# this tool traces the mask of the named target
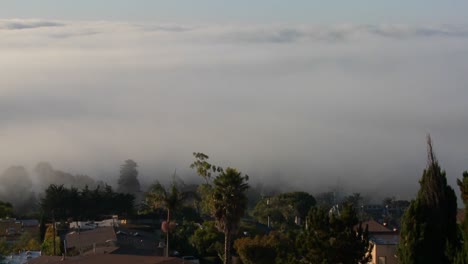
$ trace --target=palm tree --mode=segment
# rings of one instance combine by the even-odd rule
[[[163,208],[167,210],[167,217],[166,222],[168,226],[166,234],[166,256],[169,256],[169,240],[170,226],[171,216],[173,212],[182,206],[187,199],[191,196],[191,192],[185,192],[180,190],[175,181],[172,182],[171,186],[167,189],[160,183],[157,181],[150,186],[149,190],[146,194],[146,201],[150,208],[154,209],[159,208]]]
[[[248,188],[248,176],[243,176],[236,169],[228,168],[214,179],[213,205],[214,215],[217,221],[219,229],[225,234],[224,264],[231,264],[231,239],[233,234],[237,231],[240,221],[244,214],[247,206],[247,197],[245,193]]]

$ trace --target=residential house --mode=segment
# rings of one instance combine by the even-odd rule
[[[399,235],[398,231],[390,230],[390,229],[374,220],[370,220],[361,224],[363,227],[368,226],[369,236],[371,242],[373,246],[372,253],[372,260],[371,264],[397,264],[397,259],[396,255],[398,242],[399,240]]]
[[[0,237],[12,237],[21,234],[22,230],[22,223],[13,218],[8,218],[10,219],[4,219],[0,220]]]
[[[26,232],[30,234],[31,234],[32,237],[38,239],[39,241],[40,233],[40,222],[36,219],[25,219],[23,220],[19,220],[22,224],[22,232]]]

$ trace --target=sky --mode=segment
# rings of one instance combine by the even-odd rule
[[[276,0],[258,0],[254,1],[240,0],[236,1],[218,0],[184,0],[172,1],[150,0],[101,0],[97,1],[91,0],[76,1],[72,0],[1,0],[0,16],[6,18],[43,18],[85,20],[146,20],[172,22],[236,22],[240,23],[255,22],[269,23],[274,22],[319,23],[435,23],[466,23],[466,10],[468,10],[468,3],[464,0],[451,0],[447,1],[431,0],[414,0],[410,1],[400,0],[389,1],[385,0],[324,1],[314,0],[296,0],[292,1]]]
[[[0,169],[13,165],[24,165],[31,169],[40,161],[49,161],[58,169],[116,181],[119,167],[128,157],[140,164],[141,181],[169,178],[175,168],[182,177],[194,176],[188,167],[192,160],[192,152],[205,152],[216,164],[235,167],[250,175],[253,184],[273,185],[312,192],[327,191],[339,185],[347,191],[411,198],[415,193],[426,162],[426,133],[432,134],[436,152],[452,187],[468,166],[468,114],[466,100],[468,96],[468,22],[464,12],[468,6],[466,1],[331,1],[295,1],[291,3],[283,1],[158,1],[0,1],[0,135]]]

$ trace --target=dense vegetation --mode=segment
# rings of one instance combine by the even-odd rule
[[[26,171],[21,167],[10,167],[3,175],[6,186],[11,186],[14,176],[18,174],[24,183],[25,199],[15,203],[0,202],[0,217],[21,216],[23,211],[33,210],[31,216],[41,220],[41,238],[35,238],[24,234],[14,246],[0,239],[0,254],[6,254],[18,249],[42,249],[45,254],[60,254],[60,240],[57,230],[45,224],[55,221],[63,223],[82,220],[96,220],[114,215],[129,218],[152,218],[163,223],[153,227],[164,232],[167,246],[165,254],[170,255],[177,250],[180,254],[198,256],[206,263],[232,263],[232,256],[239,258],[244,263],[368,263],[371,259],[372,243],[366,226],[362,225],[363,220],[376,219],[396,228],[401,228],[398,255],[400,263],[445,263],[468,264],[468,219],[459,225],[456,222],[457,205],[454,191],[447,183],[446,177],[437,160],[430,139],[428,145],[428,163],[420,182],[421,187],[415,200],[410,202],[388,197],[382,201],[382,211],[364,211],[365,198],[358,193],[338,198],[334,192],[326,192],[314,196],[306,192],[264,193],[249,185],[249,177],[236,169],[210,164],[208,156],[202,153],[194,153],[194,162],[190,165],[204,181],[199,185],[187,185],[175,175],[167,186],[157,180],[142,193],[136,162],[128,160],[121,166],[120,175],[116,178],[117,192],[110,186],[83,175],[73,175],[55,170],[47,163],[40,164],[35,168],[44,181],[54,179],[60,184],[48,184],[36,206],[25,206],[25,201],[38,200],[34,193],[28,192],[31,188]],[[466,208],[468,204],[468,172],[457,182]],[[17,210],[15,205],[25,209]]]

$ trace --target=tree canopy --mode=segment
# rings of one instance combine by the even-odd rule
[[[420,183],[420,187],[416,199],[411,202],[409,207],[403,217],[402,222],[398,255],[400,263],[405,264],[432,263],[436,264],[452,263],[456,250],[458,246],[456,216],[457,210],[456,197],[454,191],[447,183],[446,174],[441,168],[433,150],[432,142],[429,135],[427,142],[428,148],[428,156],[427,167],[424,171]]]
[[[198,175],[202,177],[208,184],[211,179],[212,179],[212,176],[215,176],[220,173],[223,172],[223,168],[219,166],[213,165],[208,162],[209,156],[203,153],[199,152],[194,152],[193,155],[195,159],[195,160],[190,166],[190,168],[195,169]]]
[[[178,186],[174,180],[168,188],[165,187],[157,181],[150,186],[149,190],[146,194],[146,202],[150,208],[154,209],[158,208],[162,208],[167,210],[166,230],[164,230],[166,233],[166,256],[169,256],[169,242],[171,227],[174,225],[171,225],[172,215],[176,210],[181,208],[187,200],[191,197],[191,193],[189,192],[182,191],[180,186]]]
[[[285,228],[287,226],[300,225],[306,217],[309,211],[316,203],[315,197],[306,192],[289,192],[270,197],[265,197],[254,207],[253,214],[260,223],[267,224],[269,216],[271,226],[278,228],[281,227]]]
[[[136,162],[130,159],[125,161],[125,162],[122,166],[121,164],[120,172],[120,176],[118,180],[118,186],[117,191],[123,193],[127,193],[135,195],[140,192],[140,184],[138,178],[138,173],[137,166],[138,166]]]
[[[6,202],[0,201],[0,218],[2,218],[11,217],[13,212],[13,207],[10,203]]]
[[[92,190],[86,188],[79,190],[76,188],[67,188],[62,185],[50,185],[45,191],[45,195],[41,200],[40,206],[43,213],[49,217],[53,217],[57,220],[66,220],[70,218],[77,220],[95,220],[106,215],[120,215],[127,216],[133,214],[134,198],[132,194],[115,193],[109,185],[102,188],[99,186]]]
[[[296,244],[299,250],[299,254],[308,263],[325,263],[329,264],[340,263],[344,264],[367,263],[372,259],[370,253],[372,249],[369,239],[367,227],[362,227],[358,220],[357,214],[353,206],[349,203],[345,203],[342,207],[339,213],[333,214],[320,207],[313,207],[310,211],[307,220],[307,230],[298,237]]]
[[[232,236],[237,230],[241,219],[244,215],[247,205],[246,191],[249,187],[247,183],[248,179],[248,176],[242,176],[242,174],[235,169],[231,168],[227,168],[226,170],[220,173],[220,175],[215,178],[213,182],[214,186],[213,195],[213,214],[217,222],[219,228],[225,235],[224,264],[231,264],[231,258]]]
[[[454,263],[459,264],[468,264],[468,172],[465,171],[461,180],[457,178],[457,184],[460,189],[462,199],[464,203],[465,208],[464,213],[464,221],[460,225],[461,235],[463,239],[464,243],[463,242],[463,247],[459,249],[459,251],[456,256]]]

